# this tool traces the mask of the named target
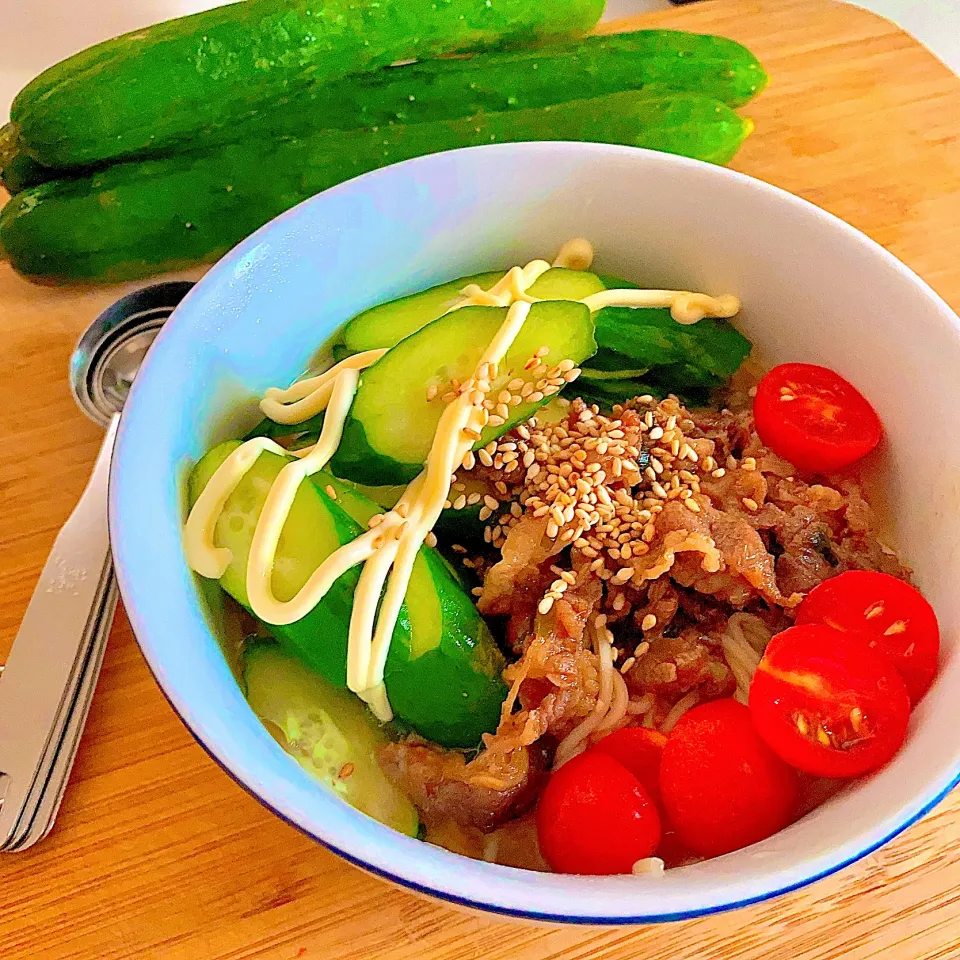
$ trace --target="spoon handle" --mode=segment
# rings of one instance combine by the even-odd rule
[[[15,835],[59,717],[75,685],[77,672],[83,668],[81,652],[86,647],[97,597],[101,594],[104,578],[112,575],[107,519],[107,488],[111,459],[119,416],[113,416],[90,479],[80,501],[58,535],[22,621],[0,681],[0,849]]]

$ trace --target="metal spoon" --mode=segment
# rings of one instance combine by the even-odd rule
[[[23,850],[47,834],[52,826],[70,772],[89,709],[117,599],[107,527],[107,486],[114,441],[122,407],[135,374],[162,324],[193,284],[173,281],[152,286],[124,297],[101,314],[81,336],[70,362],[71,390],[81,410],[96,422],[108,428],[92,474],[79,503],[59,533],[19,629],[0,681],[0,850]]]

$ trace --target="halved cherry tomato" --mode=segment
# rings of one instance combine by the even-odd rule
[[[754,416],[757,431],[762,441],[780,456],[807,472],[826,473],[841,469],[860,459],[876,447],[882,434],[881,422],[870,404],[853,385],[829,369],[807,363],[787,363],[773,368],[760,380],[754,402]]]
[[[621,728],[606,736],[590,748],[590,752],[600,752],[612,757],[619,762],[638,779],[655,803],[660,804],[660,769],[666,736],[658,731],[641,727]]]
[[[553,870],[560,873],[599,875],[631,873],[634,862],[652,855],[660,840],[661,826],[656,806],[638,780],[622,765],[611,757],[591,750],[573,758],[552,774],[540,798],[536,813],[537,834],[541,852]]]
[[[722,699],[696,707],[683,716],[668,736],[661,767],[661,791],[666,812],[680,839],[695,852],[704,856],[718,856],[760,841],[786,826],[793,817],[797,799],[797,774],[757,736],[748,709],[733,699]]]
[[[936,674],[940,643],[939,625],[932,607],[914,587],[890,575],[872,571],[848,571],[821,583],[808,594],[797,610],[797,623],[823,623],[845,632],[855,633],[863,637],[874,651],[886,658],[897,671],[906,685],[912,704],[916,704],[928,690]]]
[[[777,754],[797,769],[823,777],[854,777],[883,766],[903,744],[911,706],[907,689],[896,670],[871,650],[863,639],[825,625],[808,624],[790,628],[772,638],[750,685],[749,706],[758,733]]]

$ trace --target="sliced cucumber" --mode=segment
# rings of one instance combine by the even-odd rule
[[[464,489],[451,488],[449,495],[451,504],[456,504],[462,495],[468,499],[479,496],[480,500],[474,503],[468,503],[458,510],[454,505],[442,511],[434,528],[436,533],[451,543],[464,544],[482,540],[485,521],[480,521],[480,514],[484,506],[484,496],[490,496],[499,501],[500,495],[492,484],[471,473],[458,476],[457,481]]]
[[[495,283],[505,274],[504,269],[470,275],[438,285],[418,293],[375,306],[357,315],[347,322],[342,332],[343,345],[349,353],[391,347],[426,324],[445,314],[460,298],[460,292],[466,284],[475,283],[486,289]]]
[[[527,291],[532,296],[547,300],[560,299],[578,300],[606,289],[604,282],[595,274],[585,271],[554,267],[542,274]]]
[[[379,361],[363,372],[339,450],[329,466],[336,475],[371,485],[386,485],[410,481],[420,472],[431,447],[444,404],[442,397],[445,388],[454,378],[462,382],[472,376],[481,355],[505,319],[507,308],[487,307],[466,307],[437,319],[390,349]],[[545,346],[549,351],[543,362],[553,365],[567,358],[578,364],[595,352],[594,325],[587,306],[576,302],[562,300],[537,302],[499,368],[500,373],[492,389],[493,398],[514,378],[536,383],[543,375],[524,368],[537,350]],[[531,416],[549,397],[512,406],[504,424],[485,428],[477,447],[485,444]],[[427,389],[437,385],[439,395],[428,401]]]
[[[435,551],[423,548],[423,561],[418,560],[392,641],[385,671],[386,688],[395,713],[427,738],[446,746],[472,747],[497,724],[506,689],[500,675],[505,663],[487,626],[454,575]],[[363,531],[360,522],[349,514],[350,510],[367,517],[381,509],[354,491],[335,487],[337,501],[331,499],[321,483],[302,483],[279,542],[272,585],[279,599],[290,599],[328,555]],[[311,612],[291,625],[268,625],[268,629],[284,646],[338,687],[346,686],[347,635],[358,570],[345,573]],[[263,452],[228,500],[216,526],[215,542],[232,550],[234,557],[220,582],[225,591],[246,606],[245,575],[251,539],[269,489],[288,459]],[[236,444],[236,440],[216,446],[194,467],[189,486],[191,504]]]
[[[349,321],[343,331],[343,345],[351,353],[380,348],[389,348],[444,314],[459,298],[459,292],[468,284],[475,283],[487,290],[503,277],[505,272],[501,270],[463,277],[416,294],[373,307]],[[539,277],[527,292],[541,299],[565,299],[576,300],[606,289],[603,280],[591,273],[560,268],[551,268]]]
[[[384,774],[376,758],[377,751],[388,742],[388,737],[359,699],[335,687],[275,643],[260,641],[247,646],[244,656],[244,679],[246,696],[250,706],[288,753],[308,772],[334,793],[367,815],[408,836],[417,836],[419,820],[415,807]]]

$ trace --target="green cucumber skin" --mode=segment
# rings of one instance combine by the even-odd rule
[[[439,645],[418,657],[411,658],[411,627],[406,605],[402,606],[388,654],[385,675],[390,701],[398,716],[427,738],[448,747],[476,747],[483,733],[495,730],[506,691],[500,673],[505,663],[483,620],[438,553],[425,547],[432,582],[441,602],[443,629]],[[359,570],[355,568],[340,576],[326,596],[304,617],[289,625],[265,625],[282,646],[339,688],[346,686],[347,635]],[[304,484],[297,495],[305,502],[298,510],[325,510],[333,517],[340,542],[345,544],[363,532],[363,528],[320,488],[319,484]],[[211,460],[197,465],[205,471],[239,445],[231,441],[206,454]],[[198,497],[203,485],[191,482],[191,499]],[[282,459],[268,452],[260,457]],[[234,597],[242,603],[246,597]]]
[[[342,330],[343,344],[350,354],[372,349],[390,348],[444,314],[463,288],[474,283],[487,290],[504,277],[506,268],[461,277],[373,307],[351,318]],[[605,289],[604,283],[593,274],[561,268],[551,268],[535,281],[528,291],[531,295],[546,299],[576,299]],[[576,289],[564,290],[571,284],[562,277],[573,276]]]
[[[57,171],[39,164],[28,155],[21,152],[11,157],[0,169],[0,185],[12,196],[28,188],[42,184],[62,175],[62,171]]]
[[[341,330],[344,349],[351,354],[373,349],[389,348],[447,311],[449,303],[458,299],[459,291],[469,283],[476,283],[487,289],[503,276],[506,270],[473,274],[435,285],[427,289],[374,306],[351,318]]]
[[[415,391],[425,388],[427,380],[445,367],[445,376],[458,375],[462,380],[472,373],[473,358],[479,359],[482,348],[502,323],[508,308],[469,306],[435,320],[403,340],[362,373],[354,402],[343,429],[341,444],[328,466],[335,475],[372,486],[409,482],[422,471],[433,439],[432,425],[440,416],[443,407],[433,407]],[[593,322],[587,306],[570,301],[541,301],[532,305],[529,317],[501,363],[502,372],[511,367],[517,376],[527,378],[522,365],[541,344],[552,347],[554,362],[567,357],[578,364],[596,351]],[[552,399],[549,395],[536,402],[525,402],[510,408],[510,416],[499,426],[485,428],[474,449],[505,433]],[[463,351],[457,360],[458,366],[447,366],[442,358],[450,358],[453,347]],[[420,422],[431,428],[429,435],[419,433]],[[424,377],[422,385],[415,381],[422,373]],[[398,367],[404,372],[395,376]]]
[[[168,21],[106,41],[49,68],[19,93],[10,112],[31,155],[49,166],[82,165],[186,140],[199,127],[227,127],[308,83],[323,83],[406,59],[425,59],[445,54],[587,33],[602,15],[602,0],[447,0],[443,3],[426,0],[326,0],[322,2],[259,0],[237,3]]]
[[[617,143],[645,147],[719,163],[729,160],[752,128],[751,123],[716,101],[685,94],[654,98],[633,92],[532,110],[522,110],[454,121],[394,126],[376,131],[323,132],[306,139],[276,143],[269,152],[258,142],[227,146],[212,153],[118,164],[92,176],[47,183],[20,193],[0,211],[0,247],[19,273],[39,278],[107,282],[138,278],[216,258],[268,220],[315,193],[370,170],[416,156],[473,145],[548,139]]]
[[[290,92],[228,124],[201,126],[175,142],[151,143],[136,155],[163,155],[249,139],[300,137],[324,128],[345,130],[403,122],[430,122],[492,112],[541,107],[571,99],[586,99],[629,90],[688,92],[711,97],[732,107],[742,106],[765,88],[768,78],[759,61],[742,45],[723,37],[667,30],[643,30],[610,36],[596,36],[543,49],[491,51],[467,59],[431,60],[381,69],[327,83],[312,83],[304,89]],[[38,165],[19,189],[56,177],[57,169]]]
[[[652,30],[609,36],[588,37],[574,43],[540,49],[482,53],[467,59],[424,61],[353,77],[322,87],[313,86],[230,131],[229,141],[240,140],[238,134],[252,136],[297,137],[312,129],[349,129],[397,123],[418,123],[454,119],[484,113],[536,108],[576,99],[591,99],[625,91],[688,92],[715,99],[732,107],[742,106],[765,87],[768,78],[759,62],[745,47],[725,38],[665,30]]]

